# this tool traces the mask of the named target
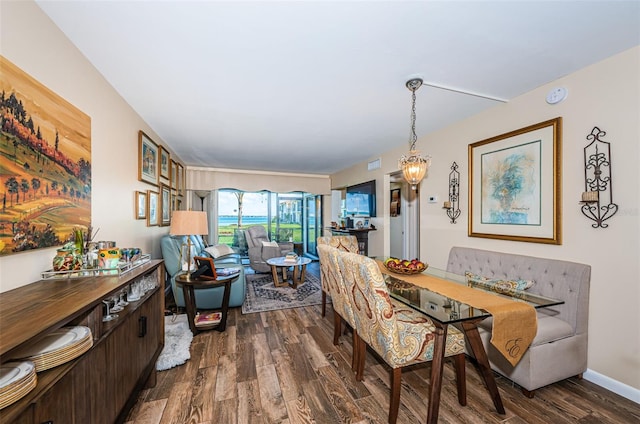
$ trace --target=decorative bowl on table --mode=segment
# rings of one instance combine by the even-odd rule
[[[386,259],[383,263],[386,269],[394,273],[408,275],[417,274],[422,272],[428,268],[428,264],[421,261],[416,258],[411,260],[401,259],[391,257],[391,258]]]

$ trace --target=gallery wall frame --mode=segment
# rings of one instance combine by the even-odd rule
[[[159,176],[164,179],[168,182],[170,179],[170,155],[169,151],[164,148],[163,146],[159,145],[159,161],[158,166],[159,172]]]
[[[562,118],[559,117],[470,144],[468,148],[469,172],[469,199],[470,211],[468,225],[468,236],[475,237],[552,244],[561,244],[561,182]]]
[[[178,165],[176,161],[172,159],[170,161],[170,186],[171,188],[176,190],[178,189],[177,184],[178,176],[177,178],[178,172]]]
[[[138,180],[152,185],[157,186],[159,179],[160,148],[148,135],[141,130],[139,130],[138,138],[139,142],[138,155],[139,153],[138,164]]]
[[[159,216],[158,212],[159,200],[159,196],[157,191],[147,190],[147,226],[159,226]]]
[[[167,184],[160,183],[159,188],[160,196],[159,200],[160,202],[159,207],[160,213],[159,226],[166,226],[170,225],[171,219],[171,189]]]
[[[147,192],[135,191],[135,218],[139,220],[147,218]]]
[[[176,188],[178,192],[179,195],[184,195],[185,191],[185,169],[182,164],[178,162],[177,165],[177,179]]]

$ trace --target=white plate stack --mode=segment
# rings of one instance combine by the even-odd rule
[[[40,372],[60,365],[76,358],[91,348],[93,344],[93,340],[91,331],[88,327],[82,326],[75,326],[71,327],[64,327],[57,330],[53,331],[39,339],[17,350],[11,356],[16,360],[25,360],[33,362],[36,372]]]
[[[34,363],[29,361],[22,362],[11,362],[0,365],[0,409],[10,405],[23,397],[37,386],[37,377]]]

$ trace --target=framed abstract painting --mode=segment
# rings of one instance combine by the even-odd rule
[[[474,143],[469,145],[469,201],[470,209],[468,228],[468,236],[477,237],[552,244],[561,244],[561,152],[562,118],[553,119]]]

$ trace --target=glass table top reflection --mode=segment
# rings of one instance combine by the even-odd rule
[[[405,280],[403,274],[383,273],[391,297],[417,310],[442,323],[452,323],[492,316],[489,312],[482,309],[475,308],[467,304],[440,294],[427,288],[415,285]],[[465,276],[451,273],[437,268],[430,267],[420,274],[438,278],[453,283],[462,285],[508,299],[520,302],[524,302],[535,308],[540,308],[563,304],[563,301],[542,296],[522,290],[512,290],[507,293],[498,293],[486,287],[474,284],[469,284]]]

